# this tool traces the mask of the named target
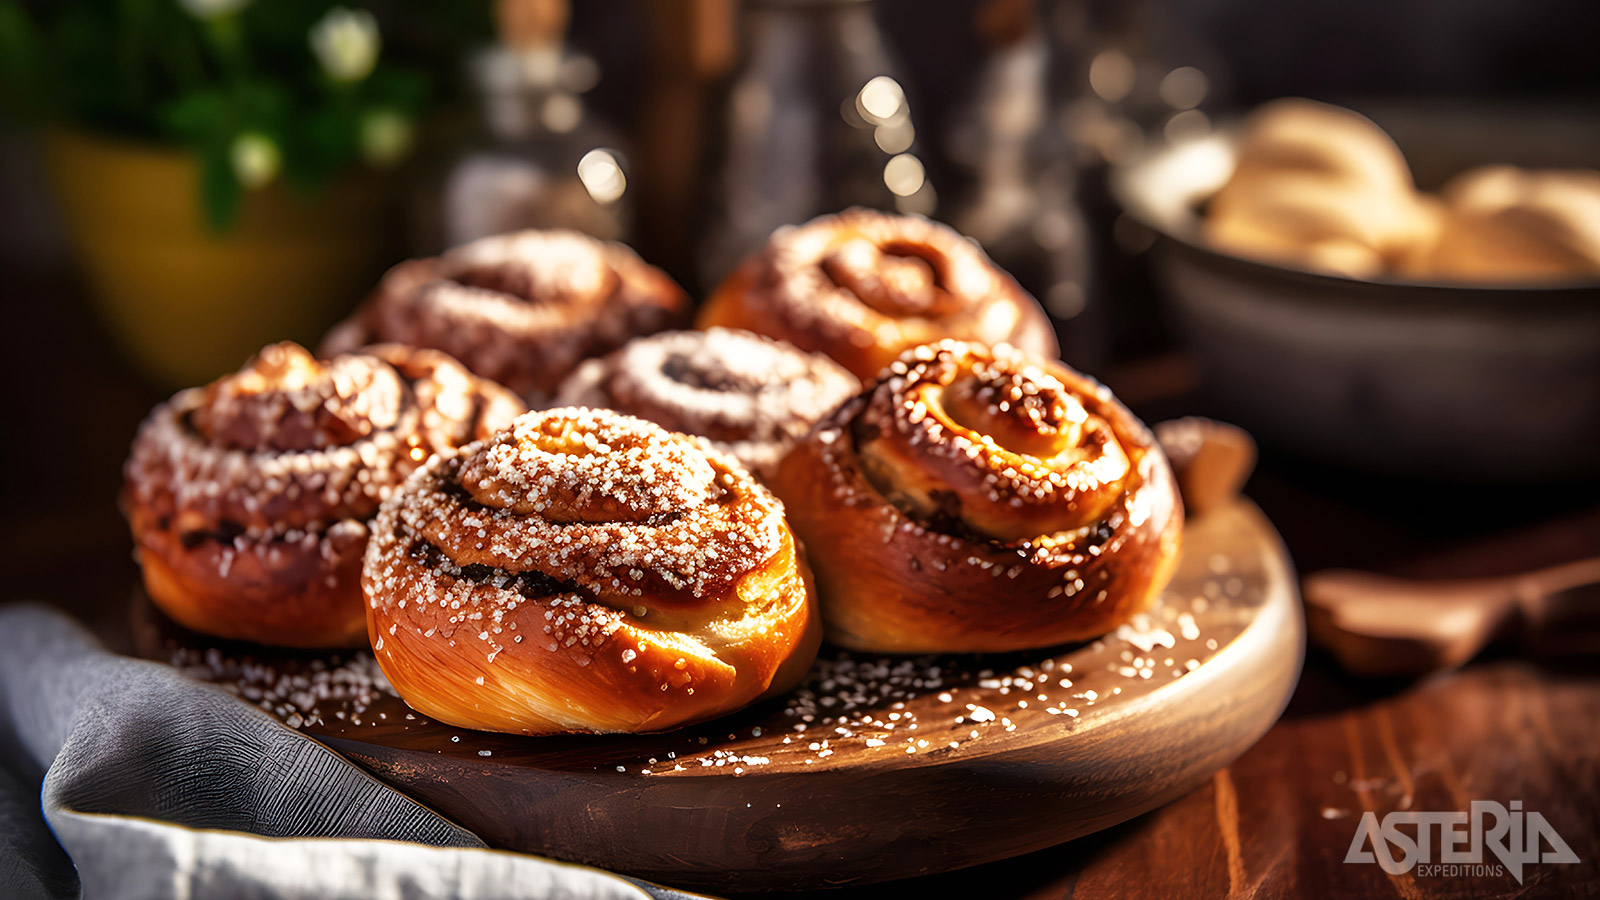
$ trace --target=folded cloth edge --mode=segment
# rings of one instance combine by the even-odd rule
[[[38,604],[0,605],[0,762],[16,782],[40,789],[34,805],[75,866],[83,897],[272,897],[541,898],[697,897],[588,867],[486,848],[481,839],[379,781],[331,749],[217,687],[194,682],[166,665],[113,655],[66,613]],[[0,886],[5,896],[77,896],[59,886],[72,880],[0,869],[17,884]],[[9,833],[11,815],[0,832],[0,852],[38,846],[40,836]],[[17,798],[0,797],[6,809],[18,809]]]

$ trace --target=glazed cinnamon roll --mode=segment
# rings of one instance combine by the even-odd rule
[[[187,628],[221,637],[296,647],[359,645],[366,626],[358,579],[370,521],[383,498],[432,453],[470,442],[509,424],[525,408],[511,392],[474,376],[441,352],[386,345],[320,362],[295,343],[267,346],[240,370],[205,387],[186,390],[156,408],[140,428],[127,463],[121,503],[132,530],[147,592],[158,607]]]
[[[1102,386],[1066,367],[1012,349],[948,341],[912,349],[887,368],[879,381],[824,420],[784,459],[771,483],[813,560],[828,638],[848,648],[884,652],[1010,651],[1090,638],[1115,627],[1146,607],[1170,578],[1179,547],[1183,514],[1167,461],[1149,431]]]
[[[583,362],[558,390],[557,404],[611,409],[655,422],[671,430],[709,438],[716,447],[732,455],[763,477],[812,424],[860,390],[860,380],[825,356],[807,353],[789,344],[742,331],[714,327],[705,331],[668,332],[635,340],[606,357]]]
[[[871,379],[907,348],[949,337],[991,344],[1007,342],[1041,356],[1054,359],[1059,352],[1052,326],[1042,308],[1007,274],[994,265],[975,243],[943,225],[920,217],[853,209],[776,231],[765,248],[743,263],[713,294],[696,321],[699,327],[721,326],[740,328],[788,341],[801,349],[827,354],[862,379]]]
[[[631,338],[683,324],[688,319],[688,296],[663,272],[647,264],[624,245],[599,240],[577,232],[531,230],[472,241],[438,257],[408,261],[391,269],[356,315],[330,332],[321,348],[324,354],[342,352],[378,340],[439,349],[456,357],[474,373],[503,384],[535,404],[542,403],[580,360],[612,351]]]
[[[526,734],[659,731],[720,715],[795,684],[811,664],[820,637],[808,571],[776,499],[737,463],[703,442],[611,411],[564,408],[524,415],[509,430],[428,463],[382,506],[362,578],[374,653],[391,683],[410,706],[435,719],[461,727]]]

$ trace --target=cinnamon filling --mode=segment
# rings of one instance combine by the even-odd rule
[[[512,592],[530,600],[562,595],[578,595],[588,600],[594,599],[594,593],[573,581],[556,578],[538,570],[514,572],[482,564],[456,565],[440,547],[426,540],[416,538],[411,540],[406,549],[406,554],[420,566],[458,580]]]
[[[985,366],[975,370],[971,376],[958,379],[944,391],[943,404],[952,421],[977,433],[987,435],[1003,448],[1039,459],[1048,459],[1081,444],[1088,413],[1057,379],[1041,373],[1039,377],[1029,378],[1018,372]]]
[[[232,545],[237,538],[245,534],[247,530],[244,526],[231,520],[224,519],[218,522],[215,527],[209,530],[191,530],[180,533],[179,538],[181,546],[187,551],[191,551],[208,542]]]
[[[386,506],[385,540],[403,549],[417,539],[435,545],[440,568],[483,564],[486,579],[499,586],[531,570],[552,573],[559,582],[580,585],[596,598],[617,598],[618,608],[630,608],[636,597],[649,597],[651,603],[679,606],[700,604],[779,551],[782,530],[771,528],[777,503],[745,477],[716,464],[694,443],[648,423],[599,410],[568,408],[524,416],[508,431],[460,456],[435,459],[420,486],[401,493],[396,503]]]
[[[592,363],[562,389],[561,402],[575,405],[603,406],[653,421],[673,430],[711,438],[755,470],[772,467],[793,440],[801,436],[815,421],[860,388],[859,382],[831,360],[751,333],[712,327],[705,331],[663,333],[635,341],[601,361]]]
[[[284,343],[267,347],[241,369],[205,387],[183,392],[156,410],[141,428],[126,467],[126,504],[146,510],[148,520],[189,553],[211,544],[241,549],[331,540],[336,550],[347,551],[346,540],[366,540],[365,522],[375,515],[382,499],[433,452],[453,448],[480,433],[507,425],[521,407],[507,391],[477,380],[440,353],[388,345],[320,362],[298,345]]]
[[[881,496],[915,520],[948,533],[977,536],[1009,546],[1083,529],[1109,517],[1123,496],[1132,466],[1110,425],[1084,405],[1098,400],[1090,394],[1081,397],[1056,375],[1024,357],[971,344],[944,342],[907,353],[864,403],[851,427],[863,474]]]
[[[745,372],[737,372],[729,367],[706,365],[704,360],[698,360],[681,353],[673,353],[666,356],[661,365],[662,374],[675,382],[695,389],[718,393],[754,393],[763,386],[762,382]]]
[[[405,402],[406,388],[391,367],[371,365],[371,360],[345,357],[328,363],[319,362],[300,346],[286,342],[265,347],[238,372],[224,377],[204,388],[199,403],[183,419],[200,438],[219,447],[256,452],[294,452],[351,445],[379,429],[393,427]]]
[[[889,242],[880,244],[858,237],[847,241],[821,260],[821,268],[831,281],[880,313],[897,318],[943,316],[957,311],[962,304],[947,287],[942,258],[933,248],[908,242]]]
[[[504,295],[533,306],[567,306],[607,298],[619,288],[620,280],[600,243],[582,236],[556,232],[525,232],[465,245],[446,254],[444,280],[470,288]]]
[[[526,267],[507,264],[494,265],[475,265],[462,268],[449,274],[447,280],[465,287],[510,296],[529,304],[542,304],[548,299],[537,290],[530,270]]]

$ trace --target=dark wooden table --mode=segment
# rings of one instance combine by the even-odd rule
[[[1287,714],[1259,744],[1203,788],[1160,810],[1088,838],[1016,859],[926,879],[828,893],[833,898],[904,896],[1209,898],[1214,897],[1572,897],[1600,895],[1600,667],[1593,656],[1553,656],[1536,648],[1503,648],[1463,669],[1413,684],[1363,683],[1344,678],[1327,659],[1313,652]],[[129,648],[125,617],[106,614],[125,599],[136,575],[114,499],[122,456],[141,415],[161,395],[125,370],[67,279],[48,274],[11,283],[9,304],[24,319],[7,334],[0,370],[14,422],[2,443],[5,509],[0,519],[0,552],[9,578],[3,599],[41,598],[79,614],[115,649]],[[1302,572],[1337,564],[1419,576],[1503,573],[1600,553],[1600,484],[1493,490],[1377,479],[1280,457],[1268,450],[1247,491],[1275,521]],[[1508,875],[1481,879],[1385,874],[1377,865],[1343,862],[1363,810],[1465,811],[1472,800],[1514,801],[1543,815],[1583,861],[1575,865],[1531,864],[1520,885]],[[1198,401],[1155,394],[1139,407],[1150,418],[1204,409]],[[1112,374],[1182,386],[1182,366],[1167,365]]]

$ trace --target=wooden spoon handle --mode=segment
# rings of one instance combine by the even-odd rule
[[[1524,641],[1560,630],[1565,637],[1600,630],[1600,589],[1600,558],[1591,558],[1511,576],[1440,580],[1408,580],[1355,571],[1335,570],[1313,573],[1304,580],[1303,589],[1312,639],[1329,651],[1350,671],[1366,675],[1416,675],[1465,663],[1498,635],[1517,630]]]
[[[1195,518],[1232,503],[1237,497],[1254,468],[1257,457],[1256,443],[1246,431],[1230,424],[1200,417],[1189,417],[1159,422],[1153,429],[1170,462],[1185,506],[1185,515]]]
[[[1579,607],[1600,603],[1600,592],[1581,591],[1577,589],[1600,584],[1600,557],[1593,557],[1510,577],[1512,591],[1517,598],[1524,621],[1535,630],[1548,624],[1554,618],[1564,618]]]
[[[1331,606],[1380,600],[1411,605],[1430,602],[1453,606],[1468,604],[1498,605],[1512,601],[1535,622],[1543,616],[1547,598],[1600,582],[1600,556],[1509,576],[1447,579],[1407,579],[1351,570],[1326,570],[1308,575],[1305,580],[1305,594],[1308,602]]]

